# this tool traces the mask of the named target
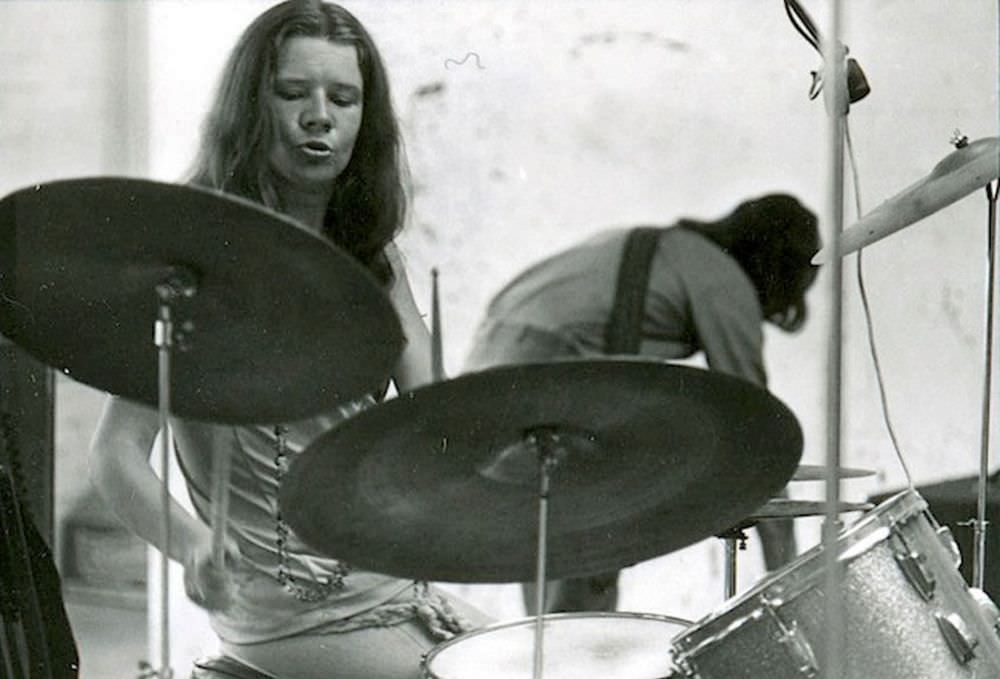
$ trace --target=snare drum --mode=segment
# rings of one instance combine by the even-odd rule
[[[677,618],[648,614],[618,613],[563,613],[544,615],[543,650],[543,672],[545,679],[579,679],[583,677],[599,677],[603,679],[627,679],[665,677],[674,669],[670,654],[670,640],[691,623]],[[424,659],[424,675],[427,679],[532,679],[536,617],[508,623],[500,623],[456,637],[435,647]]]
[[[947,528],[939,528],[919,493],[911,490],[894,495],[840,534],[836,547],[844,569],[841,593],[845,622],[845,651],[842,659],[843,679],[944,679],[1000,677],[1000,644],[996,631],[997,615],[967,587],[958,570],[959,551]],[[826,610],[823,593],[826,557],[820,544],[716,612],[691,626],[672,641],[673,652],[682,676],[703,679],[796,679],[819,676]]]

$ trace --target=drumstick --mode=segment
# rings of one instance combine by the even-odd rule
[[[431,360],[432,378],[434,382],[439,382],[445,379],[445,374],[443,364],[443,354],[439,299],[438,284],[438,271],[436,267],[432,269],[432,297]]]
[[[225,566],[225,549],[226,525],[228,521],[229,505],[229,494],[228,490],[231,466],[231,457],[230,450],[223,446],[216,451],[213,468],[211,496],[212,556],[213,564],[221,571]]]

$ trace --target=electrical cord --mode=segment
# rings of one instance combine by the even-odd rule
[[[877,348],[871,310],[863,273],[863,248],[856,252],[856,278],[859,289],[866,329],[867,340],[876,378],[884,423],[895,453],[905,475],[908,487],[913,490],[914,485],[910,471],[905,461],[891,417],[889,403],[885,386],[885,381]],[[857,219],[861,218],[862,212],[858,170],[849,125],[845,117],[844,125],[846,145],[851,173]]]

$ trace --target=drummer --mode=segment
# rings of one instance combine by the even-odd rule
[[[604,231],[529,268],[494,296],[478,329],[465,368],[472,371],[498,365],[547,361],[558,358],[637,354],[657,360],[678,360],[702,352],[710,369],[739,377],[766,388],[762,326],[765,320],[786,331],[797,331],[808,317],[805,296],[818,271],[809,262],[820,246],[816,216],[796,199],[785,194],[770,194],[740,203],[730,214],[716,221],[681,220],[668,227],[618,228]],[[609,611],[617,607],[618,572],[553,582],[547,589],[546,612]],[[796,542],[790,520],[759,523],[758,528],[767,569],[777,569],[796,554]],[[534,613],[534,587],[524,584],[524,600],[528,611]]]
[[[277,500],[282,477],[293,456],[340,420],[376,404],[376,395],[343,404],[322,416],[291,423],[231,426],[177,420],[174,431],[178,456],[197,518],[173,503],[169,557],[183,564],[187,596],[208,610],[225,655],[269,675],[285,679],[354,678],[417,679],[422,655],[441,641],[486,622],[479,612],[424,583],[368,572],[308,550],[279,518]],[[344,8],[328,2],[296,0],[275,5],[258,16],[242,34],[226,65],[203,134],[191,181],[195,185],[220,190],[285,213],[354,256],[380,282],[400,317],[407,342],[392,377],[398,391],[408,390],[430,381],[430,338],[413,299],[403,262],[393,240],[404,222],[405,204],[398,130],[381,56],[364,26]],[[159,482],[148,461],[159,428],[156,410],[118,397],[107,398],[90,455],[95,486],[124,523],[150,543],[159,543]],[[220,447],[230,451],[232,462],[226,569],[213,566],[210,518],[211,458]],[[280,285],[281,271],[260,271],[264,284]],[[259,379],[280,382],[280,375],[267,374],[265,363]]]

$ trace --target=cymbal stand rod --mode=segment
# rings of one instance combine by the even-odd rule
[[[538,453],[539,473],[538,527],[537,538],[535,612],[533,671],[533,679],[542,679],[544,659],[543,651],[544,645],[544,619],[547,583],[546,568],[547,553],[546,549],[547,541],[548,501],[550,489],[551,473],[557,462],[557,458],[551,446],[556,437],[551,432],[543,430],[529,433],[529,439],[536,447]]]
[[[173,327],[170,304],[174,292],[169,284],[163,284],[156,287],[160,300],[158,316],[154,329],[154,340],[158,350],[158,404],[160,439],[161,503],[160,530],[160,550],[159,569],[160,573],[159,622],[158,634],[160,667],[156,675],[162,679],[168,679],[173,676],[170,664],[169,621],[169,558],[171,537],[169,475],[169,454],[171,438],[169,416],[171,405],[170,380]]]
[[[170,426],[171,398],[171,360],[174,337],[171,302],[180,297],[193,297],[196,291],[194,275],[190,271],[177,267],[155,289],[159,299],[158,317],[154,325],[154,343],[158,350],[158,405],[160,445],[161,487],[161,506],[160,529],[161,537],[159,566],[160,574],[160,593],[159,637],[160,668],[157,672],[158,679],[171,679],[174,673],[170,666],[169,619],[169,560],[171,533],[170,517],[171,501],[169,486],[169,470],[170,448],[173,439]]]
[[[985,373],[983,393],[981,444],[977,499],[977,518],[973,525],[974,548],[972,586],[984,590],[987,522],[987,502],[990,454],[991,403],[993,361],[996,272],[997,267],[996,222],[997,193],[1000,188],[1000,183],[995,187],[991,184],[986,187],[988,206],[988,271],[985,351]]]
[[[725,545],[724,584],[724,599],[728,600],[735,596],[737,588],[737,573],[738,551],[745,549],[747,536],[745,532],[741,530],[734,530],[727,533],[722,536]]]

